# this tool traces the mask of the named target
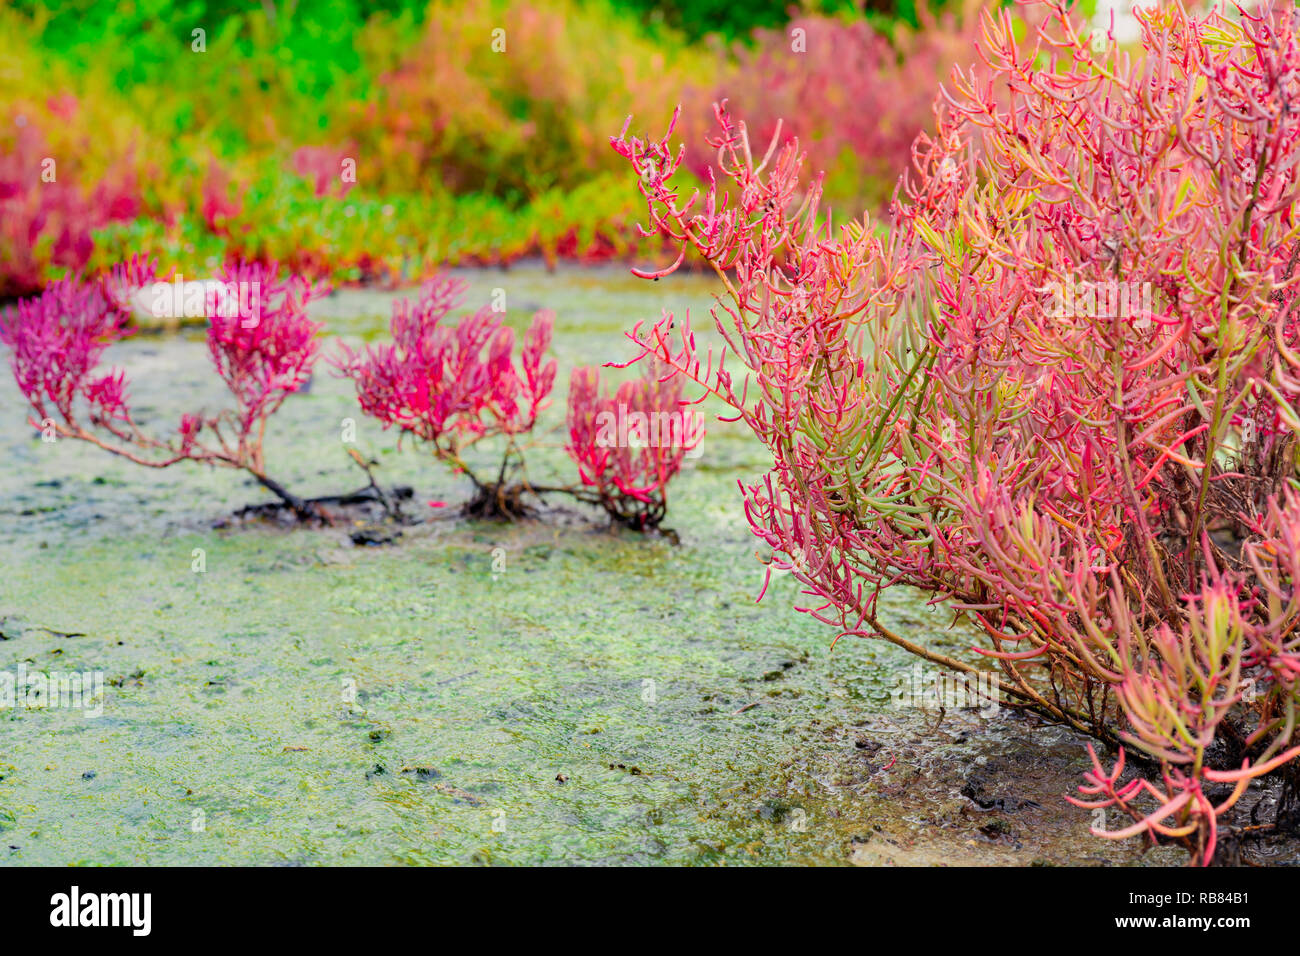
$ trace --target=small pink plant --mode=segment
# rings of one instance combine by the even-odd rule
[[[186,460],[244,469],[303,519],[321,517],[319,510],[292,494],[266,473],[263,446],[267,423],[288,396],[308,382],[317,354],[319,324],[306,317],[306,304],[326,291],[295,277],[280,278],[275,264],[230,264],[219,275],[229,292],[209,312],[208,348],[215,370],[228,389],[234,406],[213,415],[183,414],[171,435],[147,432],[131,413],[127,375],[122,369],[101,369],[104,351],[127,336],[133,292],[157,282],[156,266],[138,257],[118,266],[100,281],[56,280],[42,294],[19,302],[0,331],[0,337],[12,349],[11,366],[17,384],[31,407],[31,424],[56,436],[87,441],[143,466],[161,468]],[[228,305],[243,300],[243,311]]]
[[[579,469],[582,485],[594,495],[593,500],[617,522],[640,531],[659,526],[667,512],[667,484],[679,471],[687,454],[697,447],[704,431],[682,397],[682,378],[671,369],[648,363],[643,377],[622,383],[612,396],[602,391],[599,371],[593,367],[579,367],[572,372],[568,402],[568,428],[570,437],[566,450]]]
[[[527,486],[511,480],[523,470],[523,437],[533,429],[553,387],[557,362],[545,360],[555,316],[549,310],[536,313],[515,361],[515,332],[503,324],[501,314],[486,305],[454,324],[446,321],[465,295],[466,282],[452,277],[439,277],[426,281],[417,300],[399,299],[394,303],[390,328],[392,342],[355,351],[345,346],[335,364],[342,373],[353,380],[363,412],[427,445],[435,456],[472,480],[477,494],[467,511],[483,516],[514,517],[524,513],[521,497]],[[496,480],[479,477],[464,459],[466,451],[484,439],[501,438],[506,446]]]

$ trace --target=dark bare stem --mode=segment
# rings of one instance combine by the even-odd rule
[[[294,495],[278,482],[264,474],[250,469],[250,473],[261,485],[274,494],[286,505],[290,508],[301,521],[309,521],[316,520],[329,522],[328,518],[319,507]]]

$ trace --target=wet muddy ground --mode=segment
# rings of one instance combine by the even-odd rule
[[[267,441],[270,472],[302,496],[346,492],[366,483],[339,440],[344,419],[357,420],[357,451],[380,459],[380,481],[413,486],[412,513],[444,516],[381,536],[356,535],[360,524],[313,530],[223,518],[266,497],[240,474],[185,465],[148,472],[81,443],[39,441],[7,376],[0,386],[0,428],[8,437],[0,477],[0,670],[104,672],[103,714],[17,707],[0,712],[0,864],[782,863],[884,865],[1181,864],[1181,853],[1090,837],[1090,815],[1065,803],[1087,762],[1081,737],[1008,713],[899,707],[894,691],[912,674],[912,660],[891,646],[843,640],[795,609],[795,583],[781,579],[757,605],[762,576],[735,483],[762,472],[762,449],[732,426],[716,426],[673,490],[669,521],[682,543],[611,530],[595,514],[558,502],[543,520],[507,526],[449,520],[428,501],[464,501],[469,487],[359,415],[348,386],[320,369],[309,392],[289,398]],[[467,272],[474,306],[502,287],[517,328],[540,306],[556,309],[560,378],[543,445],[528,455],[534,481],[569,479],[559,428],[569,369],[630,356],[621,331],[669,306],[707,310],[710,284],[696,276],[645,283],[612,269],[549,273],[529,265],[506,272]],[[140,416],[171,424],[189,407],[219,402],[199,333],[139,337],[109,354],[129,371]],[[383,333],[390,295],[346,290],[319,305],[331,334],[370,339]],[[890,625],[911,638],[960,652],[972,635],[902,591],[888,601]],[[1294,845],[1253,847],[1256,860],[1294,861]]]

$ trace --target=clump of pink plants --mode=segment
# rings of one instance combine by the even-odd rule
[[[772,453],[772,470],[743,491],[751,528],[773,548],[772,568],[788,569],[813,598],[811,612],[844,634],[885,639],[941,667],[973,673],[978,659],[954,657],[894,632],[878,615],[880,591],[898,583],[921,588],[977,627],[983,660],[1000,669],[1003,702],[1087,733],[1119,753],[1110,770],[1096,755],[1078,803],[1122,819],[1094,833],[1181,845],[1204,864],[1224,845],[1291,828],[1300,780],[1300,473],[1300,335],[1290,267],[1300,234],[1294,211],[1300,148],[1300,31],[1291,5],[1193,16],[1177,1],[1142,10],[1142,55],[1094,42],[1065,4],[1036,0],[1036,44],[1018,44],[1010,11],[987,14],[977,67],[952,75],[933,136],[920,137],[889,236],[879,238],[866,218],[833,230],[820,203],[820,180],[804,187],[797,143],[752,156],[746,130],[719,107],[718,167],[732,188],[683,198],[672,180],[685,156],[664,140],[619,137],[613,144],[637,171],[655,233],[706,257],[726,290],[713,319],[726,347],[717,354],[697,344],[688,322],[639,325],[632,335],[646,357],[669,365],[730,407]],[[1273,824],[1238,826],[1233,808],[1265,809],[1251,783],[1278,780]],[[1125,747],[1142,771],[1124,778]]]
[[[11,149],[0,149],[0,297],[27,295],[44,287],[49,267],[78,271],[86,265],[94,249],[93,230],[112,222],[133,220],[140,212],[141,202],[135,176],[125,160],[90,189],[78,184],[74,165],[54,166],[46,139],[35,123],[28,121],[16,128]],[[61,108],[75,110],[75,100]]]
[[[513,520],[530,514],[529,496],[559,492],[605,509],[612,519],[640,531],[657,528],[666,513],[666,485],[678,471],[687,445],[642,448],[637,435],[619,434],[613,420],[618,402],[636,418],[679,414],[680,387],[646,379],[623,384],[614,400],[599,394],[599,374],[585,367],[574,372],[569,397],[570,455],[581,469],[582,485],[540,486],[528,480],[524,458],[540,414],[549,406],[557,369],[555,359],[546,360],[555,317],[549,310],[536,313],[515,357],[515,332],[504,323],[504,314],[487,305],[455,321],[449,319],[464,297],[468,284],[455,277],[436,277],[424,283],[417,300],[396,299],[390,324],[391,341],[357,350],[344,346],[334,365],[354,383],[361,408],[369,416],[428,447],[434,457],[470,479],[475,493],[461,513],[474,517]],[[492,439],[503,445],[495,475],[480,474],[466,459],[470,448]]]
[[[281,277],[275,264],[232,263],[218,276],[227,294],[209,298],[207,344],[213,367],[229,391],[231,406],[215,414],[186,413],[170,432],[145,429],[131,412],[128,381],[123,369],[102,367],[104,352],[129,334],[134,295],[158,282],[156,265],[137,257],[98,280],[65,279],[51,283],[42,294],[18,302],[0,329],[0,338],[12,351],[10,362],[16,382],[30,406],[30,424],[52,436],[82,440],[141,465],[158,469],[189,460],[245,470],[303,520],[323,517],[317,506],[294,495],[267,472],[263,448],[267,423],[288,397],[308,383],[317,356],[319,324],[306,317],[306,304],[326,291],[295,276]]]

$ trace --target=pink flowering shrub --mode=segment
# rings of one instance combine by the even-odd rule
[[[616,521],[639,531],[659,526],[667,513],[667,484],[678,473],[687,454],[698,445],[703,433],[693,412],[683,408],[682,379],[672,369],[656,367],[651,363],[640,378],[621,384],[612,396],[602,390],[598,368],[578,367],[571,374],[567,421],[569,440],[566,450],[579,469],[582,486],[591,492],[590,498]]]
[[[771,452],[772,471],[743,490],[749,524],[813,598],[811,613],[847,634],[885,639],[941,667],[973,673],[975,665],[897,635],[877,616],[879,592],[897,583],[921,588],[976,625],[1006,706],[1038,713],[1120,750],[1112,770],[1094,756],[1080,805],[1118,813],[1126,825],[1094,829],[1099,836],[1179,843],[1200,863],[1212,861],[1225,833],[1234,841],[1295,824],[1300,696],[1300,486],[1295,448],[1300,428],[1300,320],[1295,316],[1292,267],[1300,229],[1293,216],[1300,152],[1300,43],[1294,11],[1192,16],[1177,2],[1144,12],[1141,58],[1092,42],[1063,5],[1037,1],[1036,50],[1017,44],[1009,11],[987,15],[979,68],[953,75],[934,135],[921,137],[890,236],[878,239],[866,219],[833,231],[819,214],[820,181],[804,188],[797,143],[753,157],[746,132],[720,108],[719,169],[733,187],[684,200],[671,180],[685,157],[664,141],[614,140],[640,178],[653,232],[705,256],[727,292],[713,316],[726,348],[716,355],[697,345],[688,323],[639,325],[632,335],[645,356],[670,365],[731,407]],[[1274,825],[1237,829],[1232,814],[1254,780],[1280,779]],[[1144,772],[1124,780],[1124,743]]]
[[[531,431],[553,388],[557,362],[543,359],[550,344],[554,315],[548,311],[538,312],[524,338],[516,365],[514,331],[503,324],[501,314],[486,305],[453,325],[446,320],[463,298],[467,283],[449,276],[426,281],[417,300],[395,300],[390,327],[392,341],[357,352],[345,346],[335,365],[354,382],[362,410],[388,427],[393,427],[427,445],[435,456],[472,480],[477,493],[468,510],[488,516],[514,516],[522,513],[523,485],[508,480],[522,469],[523,437]],[[506,447],[496,480],[479,477],[463,459],[467,449],[488,438],[504,439]]]
[[[305,306],[326,291],[293,276],[280,278],[275,264],[231,264],[219,274],[227,293],[208,298],[208,349],[216,372],[229,390],[232,406],[215,414],[186,413],[170,433],[147,431],[131,412],[127,377],[122,369],[100,367],[105,350],[129,335],[128,323],[136,289],[148,291],[158,279],[154,263],[137,258],[116,267],[100,281],[60,280],[50,284],[42,294],[19,301],[0,330],[0,338],[12,351],[10,362],[16,382],[30,406],[31,424],[54,436],[84,440],[143,466],[162,468],[186,460],[244,469],[302,518],[319,517],[318,511],[266,474],[263,445],[267,422],[289,396],[308,382],[317,354],[319,325],[306,317]]]

